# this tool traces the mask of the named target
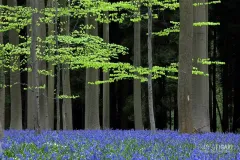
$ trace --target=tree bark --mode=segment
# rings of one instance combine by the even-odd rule
[[[217,90],[216,85],[216,66],[214,66],[216,65],[212,66],[213,70],[212,75],[213,73],[213,85],[212,89],[213,97],[213,113],[212,111],[213,115],[212,114],[213,121],[213,132],[216,132],[217,130],[217,99],[216,88]],[[217,47],[216,40],[217,40],[216,37],[216,32],[214,29],[214,44],[213,48],[214,46],[213,55],[213,61],[216,60]]]
[[[143,125],[142,114],[141,95],[141,81],[139,80],[134,80],[134,100],[134,122],[135,128],[136,130],[140,130],[144,129]],[[134,63],[133,61],[134,66],[139,67],[141,64],[141,22],[135,22],[134,25]],[[138,13],[140,13],[140,9],[139,8]]]
[[[232,88],[231,81],[232,81],[231,76],[230,76],[232,72],[231,67],[232,61],[231,63],[232,52],[233,52],[229,46],[233,36],[229,35],[230,28],[229,27],[229,18],[228,14],[225,13],[226,9],[224,9],[228,7],[226,1],[216,8],[219,10],[219,14],[220,20],[219,20],[221,25],[219,27],[219,35],[218,33],[219,39],[219,51],[221,56],[221,60],[225,62],[225,65],[223,65],[222,82],[222,88],[223,100],[222,98],[223,114],[222,131],[224,132],[228,132],[229,130],[229,123],[230,115],[229,117],[230,109],[230,105],[232,105],[231,100],[233,98],[231,98],[229,93],[232,92]]]
[[[3,67],[0,67],[0,141],[4,135],[3,132],[5,124],[5,88],[2,86],[5,84],[5,80],[4,69]],[[0,44],[3,44],[3,34],[4,33],[0,32]],[[2,5],[2,0],[0,0],[0,5]],[[3,59],[0,60],[3,61]]]
[[[175,94],[174,97],[174,107],[175,105],[174,110],[174,130],[178,130],[178,106],[177,108],[178,104],[177,106],[178,103],[177,98],[177,94]]]
[[[63,128],[64,129],[72,130],[73,129],[72,116],[72,100],[69,98],[65,99],[64,97],[62,105]],[[64,64],[63,66],[62,73],[62,79],[63,95],[71,96],[71,92],[70,77],[70,70],[68,69],[69,65]],[[69,35],[70,29],[70,17],[69,17],[66,16],[61,18],[62,30],[62,34]],[[66,0],[61,0],[60,3],[61,6],[62,4],[62,7],[66,7],[68,5],[68,1]]]
[[[42,129],[49,129],[49,121],[48,112],[47,95],[47,88],[44,88],[39,90],[40,98],[39,96],[40,108],[40,125]],[[40,36],[41,40],[45,40],[46,38],[46,24],[44,23],[40,23]],[[40,81],[39,80],[39,85],[41,86],[45,85],[46,87],[46,76],[44,75],[39,75]],[[46,61],[42,60],[40,60],[39,63],[39,69],[42,70],[46,70]],[[44,9],[45,7],[45,1],[43,0],[39,0],[39,5],[40,9]],[[40,44],[40,54],[43,54],[45,51],[45,44],[41,43]],[[40,18],[44,18],[45,16],[42,14],[40,14]]]
[[[34,93],[32,88],[30,88],[32,89],[28,88],[33,86],[32,79],[32,72],[28,72],[28,77],[27,84],[28,82],[27,88],[28,86],[27,95],[27,128],[30,129],[34,129],[34,115],[35,111],[33,110],[34,108],[33,109],[34,100],[33,95]],[[27,34],[30,38],[31,35],[30,30],[31,26],[30,24],[27,28]],[[32,0],[31,2],[31,0],[27,0],[26,4],[29,8],[31,5]],[[28,61],[28,67],[29,69],[32,65],[31,61]]]
[[[31,47],[30,51],[32,68],[32,81],[33,85],[34,97],[33,95],[34,102],[32,106],[35,111],[34,118],[34,129],[35,129],[37,134],[39,134],[41,130],[40,125],[40,113],[39,94],[39,83],[38,66],[37,51],[36,49],[37,45],[37,38],[39,35],[39,29],[40,29],[37,25],[37,21],[39,20],[39,16],[40,17],[38,12],[33,12],[32,17],[32,22],[31,43]],[[38,0],[33,0],[31,4],[33,10],[35,8],[39,10],[40,9],[39,2]]]
[[[192,133],[193,131],[192,114],[192,66],[193,36],[193,1],[191,0],[180,0],[180,25],[179,46],[179,56],[178,77],[178,121],[179,125],[178,125],[180,133]]]
[[[153,98],[152,81],[152,74],[150,73],[148,76],[148,99],[149,113],[150,123],[150,127],[152,132],[155,132],[156,129],[155,124],[154,112],[153,103]],[[149,15],[148,22],[148,67],[150,71],[152,70],[152,64],[153,66],[152,57],[152,10],[149,6],[148,11],[148,17]]]
[[[21,87],[20,72],[17,68],[16,72],[11,69],[10,70],[10,85],[12,85],[11,89],[10,87],[11,106],[11,117],[10,128],[13,129],[17,129],[21,130],[22,128],[22,111],[21,92]],[[14,30],[10,30],[9,33],[9,43],[13,44],[14,45],[18,45],[19,43],[19,34]],[[20,56],[18,55],[12,55],[11,66],[14,66],[14,63],[17,63],[17,67],[20,68]],[[8,5],[11,6],[17,6],[17,1],[15,0],[8,0]],[[16,58],[16,62],[15,60]]]
[[[210,130],[212,133],[213,129],[213,113],[212,115],[213,111],[213,93],[212,82],[213,76],[212,71],[213,73],[213,68],[210,64],[210,66],[208,66],[209,72],[209,80],[208,78],[209,82],[209,110],[210,126]],[[211,40],[210,45],[209,43],[210,49],[210,55],[212,61],[213,58],[213,44],[214,40]]]
[[[99,70],[97,69],[91,68],[87,68],[86,71],[86,76],[85,99],[85,129],[100,129],[99,112],[99,86],[97,85],[89,85],[88,82],[93,82],[98,80],[99,78]],[[95,20],[96,17],[92,16],[93,17],[88,16],[86,19],[86,24],[95,26],[94,27],[94,29],[90,29],[89,31],[86,31],[90,33],[89,34],[96,36],[98,35],[98,25],[96,21]]]
[[[109,129],[110,127],[110,84],[108,83],[104,83],[103,86],[103,129]],[[109,43],[109,24],[107,23],[103,23],[103,38],[105,42]],[[103,72],[103,81],[104,81],[109,79],[109,72]],[[108,16],[108,11],[106,14],[107,18]]]
[[[60,64],[58,64],[57,67],[57,81],[56,96],[56,106],[57,122],[56,126],[57,130],[60,130],[60,101],[59,97],[60,93],[60,82],[61,84],[60,80],[61,82],[60,71]],[[59,2],[55,1],[55,10],[56,8],[55,15],[55,35],[56,49],[58,49],[58,22],[57,24],[58,20],[58,16],[57,18],[58,10],[58,3]],[[58,54],[58,51],[55,53]]]
[[[200,75],[192,75],[192,96],[193,126],[194,128],[201,132],[210,132],[209,108],[209,84],[208,77]],[[197,63],[198,58],[204,59],[208,58],[208,37],[207,33],[208,27],[206,26],[202,26],[200,27],[194,27],[193,30],[193,64],[195,68],[196,66],[199,70],[205,72],[203,73],[208,73],[208,66],[206,65],[201,64]],[[207,9],[206,5],[202,5],[200,6],[194,7],[194,11],[193,14],[194,18],[194,22],[207,22]],[[195,3],[205,3],[208,1],[206,0],[195,0]]]
[[[47,97],[48,109],[49,129],[53,130],[54,128],[54,77],[50,76],[48,76],[48,80],[47,84],[48,83],[47,93],[48,99]],[[53,37],[54,33],[54,24],[49,23],[48,26],[48,36],[52,35]],[[48,71],[50,71],[53,76],[55,72],[55,68],[52,64],[52,62],[48,62]],[[56,5],[54,5],[54,1],[52,0],[48,0],[47,6],[52,8]]]
[[[3,131],[5,127],[5,89],[3,85],[5,84],[5,79],[4,70],[1,66],[0,71],[0,86],[1,84],[0,89],[0,141],[3,135]],[[2,37],[3,37],[1,32],[0,35],[0,43],[3,43]],[[0,4],[1,6],[1,2],[0,0]]]

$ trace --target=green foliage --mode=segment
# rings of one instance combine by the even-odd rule
[[[69,69],[74,70],[82,68],[102,68],[104,72],[109,71],[111,72],[109,80],[105,81],[89,82],[91,84],[99,84],[112,82],[125,79],[138,79],[142,82],[147,82],[147,77],[151,72],[153,80],[154,79],[165,76],[171,79],[177,79],[176,74],[178,72],[177,63],[165,67],[157,66],[153,66],[152,70],[142,67],[135,67],[129,63],[116,62],[118,63],[111,62],[113,59],[117,59],[121,55],[128,54],[128,48],[118,45],[104,42],[102,38],[87,34],[85,30],[93,29],[93,26],[81,25],[79,31],[74,31],[69,35],[58,35],[58,47],[56,47],[55,36],[48,36],[45,40],[41,40],[38,36],[37,56],[38,60],[43,61],[51,62],[55,65],[62,64],[69,64]],[[134,22],[140,21],[148,18],[147,14],[141,14],[138,10],[139,6],[147,7],[150,6],[159,8],[159,10],[164,10],[166,9],[175,10],[179,7],[179,3],[175,0],[152,0],[151,3],[147,0],[136,1],[106,2],[103,0],[91,1],[93,0],[73,0],[71,4],[64,8],[59,6],[57,15],[55,8],[45,8],[39,11],[31,8],[22,6],[12,7],[0,5],[0,28],[0,32],[4,32],[13,29],[18,31],[31,24],[31,17],[32,13],[37,12],[45,15],[38,21],[43,23],[54,24],[53,19],[56,17],[68,16],[80,19],[86,17],[88,13],[96,17],[97,22],[106,23],[115,22],[122,23],[127,20]],[[0,61],[0,67],[14,71],[19,70],[22,72],[31,72],[31,66],[23,67],[29,61],[31,37],[20,37],[26,41],[17,45],[8,44],[0,44],[0,56],[3,57]],[[175,33],[179,32],[179,22],[172,22],[173,26],[158,32],[154,32],[153,35],[158,36],[167,36],[171,33]],[[192,25],[198,27],[208,25],[219,25],[219,23],[209,22],[197,22]],[[198,62],[205,65],[218,64],[224,64],[221,62],[212,62],[208,59],[206,60],[198,60]],[[193,68],[192,74],[207,76],[208,75],[194,67]],[[21,63],[21,67],[18,69],[17,58],[21,55],[26,57]],[[197,3],[193,4],[194,6],[215,4],[221,1],[213,1],[203,4]],[[52,76],[51,71],[39,70],[38,73],[44,75]],[[45,52],[41,54],[40,50],[41,46],[45,48]],[[59,98],[67,98],[67,95],[63,95]],[[109,17],[104,13],[110,12]],[[155,19],[159,17],[153,13]],[[10,59],[13,64],[14,65],[10,65]],[[31,86],[27,87],[31,89]]]

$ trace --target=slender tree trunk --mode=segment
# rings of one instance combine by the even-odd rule
[[[40,108],[40,125],[42,129],[49,129],[49,120],[48,113],[47,96],[47,88],[44,88],[39,90],[40,98],[39,96]],[[46,24],[44,23],[40,23],[40,38],[43,40],[47,39],[46,38]],[[45,85],[46,87],[46,76],[44,75],[39,75],[39,85],[41,86]],[[39,69],[42,70],[46,70],[46,61],[42,60],[40,61],[39,62]],[[43,0],[39,0],[39,5],[40,9],[44,9],[45,7],[45,1]],[[40,49],[41,54],[43,54],[45,51],[45,44],[41,43],[40,44],[41,48]],[[40,14],[40,17],[42,18],[46,17],[42,14]]]
[[[62,108],[63,125],[63,129],[73,130],[72,115],[72,100],[69,98],[65,99],[63,99]],[[69,65],[64,64],[63,66],[62,73],[62,79],[63,95],[71,96],[71,92],[70,77],[70,70],[68,69]],[[66,16],[61,18],[62,26],[62,34],[69,35],[70,29],[70,17],[69,17]],[[66,0],[61,0],[60,3],[63,6],[61,7],[66,7],[66,4],[67,6],[69,2]]]
[[[5,127],[5,89],[3,85],[5,84],[5,81],[4,68],[1,67],[0,70],[0,141],[3,136],[3,131]],[[3,37],[1,32],[0,35],[0,43],[3,43]],[[0,1],[0,6],[2,2],[1,1],[1,0]]]
[[[32,79],[32,72],[28,72],[28,78],[27,82],[28,84],[27,88],[28,86],[27,95],[27,128],[30,129],[34,129],[34,115],[35,111],[32,109],[34,109],[33,106],[34,101],[33,96],[34,93],[32,88],[30,88],[32,89],[28,88],[33,86]],[[31,35],[30,30],[31,26],[30,24],[27,28],[27,34],[30,38]],[[29,8],[31,5],[32,0],[31,2],[31,0],[27,0],[26,4]],[[28,61],[28,67],[29,69],[32,65],[31,61]]]
[[[153,103],[153,98],[152,81],[152,75],[151,72],[148,76],[148,97],[149,113],[150,123],[150,127],[152,132],[155,132],[156,129],[155,124],[154,112]],[[152,70],[152,64],[153,66],[152,57],[152,10],[149,6],[148,11],[148,17],[149,15],[148,22],[148,66],[149,70]]]
[[[179,119],[178,124],[180,133],[192,133],[193,131],[192,114],[192,66],[193,36],[193,1],[191,0],[180,0],[180,26],[179,47],[179,56],[178,77],[178,117]]]
[[[217,130],[217,112],[216,114],[217,110],[217,99],[216,95],[217,97],[216,92],[216,67],[217,66],[213,65],[213,73],[212,71],[213,77],[213,84],[212,88],[213,98],[213,117],[212,115],[213,119],[213,132],[216,132]],[[217,46],[216,41],[216,32],[214,29],[214,44],[213,57],[213,61],[216,60],[216,51],[217,53],[216,46],[217,48],[216,44]]]
[[[219,43],[222,44],[217,47],[219,47],[219,51],[222,59],[225,63],[223,66],[222,80],[223,79],[222,85],[223,102],[222,100],[223,112],[223,124],[222,131],[224,132],[228,132],[229,130],[229,115],[230,111],[229,108],[231,104],[229,101],[230,98],[229,91],[232,91],[231,80],[229,75],[231,72],[230,65],[231,67],[231,61],[232,51],[228,51],[232,48],[229,48],[229,41],[231,41],[232,37],[233,36],[229,35],[230,28],[229,27],[229,16],[224,12],[227,5],[226,1],[225,0],[223,4],[222,2],[218,9],[219,11],[220,17],[220,21],[221,25],[219,27]]]
[[[10,85],[12,85],[11,89],[10,87],[11,106],[11,117],[10,128],[13,129],[17,129],[21,130],[22,128],[22,111],[21,92],[20,75],[20,71],[18,70],[14,71],[12,70],[10,70]],[[18,33],[14,30],[10,30],[9,33],[9,43],[13,44],[14,45],[18,45],[19,43],[19,37]],[[13,55],[12,58],[11,65],[13,66],[16,62],[19,69],[20,66],[20,57],[17,55]],[[15,0],[8,0],[8,5],[11,6],[17,6],[17,1]],[[16,61],[15,60],[16,58]]]
[[[63,123],[63,129],[73,130],[72,115],[72,100],[69,98],[65,99],[63,99],[62,109]],[[63,65],[62,76],[63,91],[63,95],[66,95],[71,96],[70,79],[70,70],[68,69],[68,65]]]
[[[87,68],[86,71],[86,76],[85,99],[85,129],[100,129],[99,112],[99,86],[97,85],[89,85],[88,82],[93,82],[98,80],[99,78],[99,70],[92,68]],[[92,16],[93,17],[88,16],[86,19],[86,24],[95,26],[94,27],[94,29],[90,29],[89,32],[89,34],[96,36],[98,35],[98,25],[96,21],[95,20],[96,17]]]
[[[208,66],[209,72],[209,110],[210,126],[210,130],[212,133],[213,129],[213,84],[212,86],[213,82],[213,66],[211,65]],[[214,44],[214,40],[215,39],[211,38],[211,42],[209,43],[210,53],[209,51],[210,55],[211,61],[213,60]],[[212,31],[210,35],[211,35],[212,38]]]
[[[57,112],[56,110],[57,114],[56,112],[57,116],[57,125],[56,126],[57,130],[60,130],[60,100],[58,96],[60,95],[60,82],[61,84],[60,80],[61,82],[60,77],[60,66],[58,63],[57,68],[57,87],[56,91],[57,89],[56,94],[56,98],[57,96],[56,101],[56,108]]]
[[[234,86],[234,100],[233,98],[234,105],[233,109],[231,109],[233,113],[232,114],[233,118],[232,116],[232,132],[237,133],[239,133],[240,123],[240,98],[239,100],[240,94],[240,83],[239,85],[240,79],[240,70],[239,72],[240,64],[240,57],[238,53],[235,58],[236,58],[235,63],[234,69],[235,67],[235,73],[233,77],[235,82],[233,88]],[[232,95],[231,97],[233,97]]]
[[[136,130],[140,130],[144,129],[143,125],[142,114],[141,95],[141,81],[139,80],[134,80],[134,116],[134,122],[135,128]],[[138,67],[139,66],[141,65],[141,22],[137,22],[135,23],[134,24],[134,66]],[[140,14],[140,10],[139,8],[139,12]]]
[[[2,86],[5,84],[5,80],[4,69],[3,67],[0,67],[0,140],[1,140],[4,134],[3,133],[4,128],[5,124],[5,88]],[[0,44],[3,44],[3,34],[4,33],[0,32]],[[0,5],[2,5],[2,0],[0,0]],[[3,59],[0,60],[3,61]]]
[[[109,129],[110,127],[110,84],[108,83],[104,83],[103,86],[103,129]],[[103,23],[103,38],[105,42],[109,43],[109,24],[107,23]],[[103,72],[103,81],[109,79],[109,72]],[[108,11],[106,14],[107,18],[108,16]]]
[[[213,109],[213,99],[212,84],[212,66],[209,66],[209,89],[210,87],[209,92],[209,113],[210,123],[210,127],[211,133],[213,130],[213,117],[212,119],[213,115],[212,113]]]
[[[230,88],[229,81],[230,81],[229,78],[229,73],[230,69],[229,64],[230,60],[229,55],[227,52],[227,47],[226,47],[222,50],[226,52],[223,53],[224,59],[226,63],[223,67],[224,68],[223,71],[223,90],[222,88],[223,92],[223,126],[222,131],[224,132],[228,132],[229,130],[229,91],[231,87]],[[227,41],[227,40],[224,40],[224,43],[229,43]],[[224,44],[226,45],[228,44]]]
[[[57,82],[56,97],[57,97],[56,100],[56,108],[57,112],[56,110],[57,114],[56,112],[57,116],[57,128],[56,126],[57,130],[60,130],[60,101],[59,97],[60,93],[60,82],[61,84],[60,80],[61,81],[60,77],[61,79],[60,74],[60,66],[58,63],[57,68]]]
[[[47,92],[48,97],[47,102],[48,100],[48,110],[49,124],[49,128],[53,130],[54,128],[54,77],[50,76],[48,76],[48,86],[47,90],[48,88],[48,94]],[[48,36],[53,35],[54,35],[54,24],[49,23],[48,26]],[[48,62],[48,71],[50,71],[53,76],[55,72],[55,69],[53,65],[52,66],[52,62]],[[52,8],[56,5],[54,5],[54,0],[48,0],[47,6]]]
[[[4,135],[4,130],[3,132],[4,129],[2,125],[2,122],[0,120],[0,141],[2,139]]]
[[[174,97],[174,107],[175,105],[174,110],[174,130],[178,130],[178,111],[177,102],[178,104],[177,98],[177,94],[175,94]]]
[[[208,77],[200,75],[192,75],[192,107],[193,126],[194,128],[201,132],[210,132],[209,108],[209,84]],[[198,58],[204,59],[208,58],[208,43],[207,38],[208,40],[207,29],[209,27],[203,26],[199,27],[194,27],[193,30],[193,57],[194,61],[193,65],[199,69],[199,70],[205,72],[203,73],[208,73],[208,66],[206,65],[201,64],[197,63]],[[206,5],[202,5],[200,6],[194,7],[194,22],[207,22],[207,18],[206,14],[207,9]],[[195,0],[195,3],[205,3],[208,1],[206,0]]]
[[[170,95],[168,99],[169,99],[169,103],[168,101],[169,107],[169,128],[171,131],[172,127],[172,103],[173,105],[172,100],[172,96]]]
[[[57,118],[57,124],[56,126],[57,130],[60,130],[60,101],[59,97],[60,93],[60,83],[61,79],[60,74],[60,64],[58,64],[57,67],[57,81],[56,96],[56,102]],[[56,49],[58,49],[58,35],[57,37],[58,31],[58,27],[57,23],[58,19],[57,17],[58,11],[58,3],[59,2],[55,1],[55,6],[56,10],[55,15],[55,35]],[[59,52],[55,53],[58,54],[58,53]]]
[[[34,97],[33,95],[34,102],[32,106],[35,111],[34,116],[34,129],[35,129],[37,134],[39,134],[41,130],[40,125],[40,113],[39,94],[39,82],[38,67],[37,52],[36,48],[37,46],[37,38],[39,34],[39,28],[37,24],[37,21],[39,21],[39,13],[33,12],[32,17],[32,22],[31,43],[31,47],[30,51],[32,68],[32,81],[33,85]],[[35,8],[39,10],[40,9],[39,2],[38,0],[32,0],[31,7],[32,5],[32,9],[36,9]]]

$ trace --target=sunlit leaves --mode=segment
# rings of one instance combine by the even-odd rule
[[[165,76],[172,79],[177,79],[178,66],[177,63],[172,64],[169,66],[154,66],[150,71],[148,68],[140,67],[135,67],[128,63],[124,63],[120,62],[114,63],[112,59],[117,59],[121,55],[128,54],[128,48],[118,45],[104,42],[102,38],[95,36],[89,35],[84,31],[94,28],[90,25],[78,25],[78,31],[74,31],[69,35],[58,35],[58,48],[55,47],[56,43],[55,37],[50,35],[45,40],[41,40],[38,36],[38,40],[37,51],[37,56],[38,60],[50,62],[54,65],[63,64],[68,64],[70,70],[74,70],[82,68],[100,68],[105,72],[110,72],[110,77],[107,81],[88,82],[91,84],[96,84],[109,83],[120,80],[127,79],[138,79],[142,82],[147,82],[147,77],[151,72],[153,80]],[[21,7],[23,6],[12,7],[1,5],[0,8],[0,32],[4,32],[13,29],[20,30],[31,24],[31,14],[34,12],[39,12],[44,15],[39,21],[44,23],[53,24],[53,20],[55,16],[59,17],[68,16],[80,19],[85,17],[89,13],[94,16],[97,17],[96,20],[102,23],[107,23],[114,22],[123,23],[126,21],[137,22],[148,18],[148,14],[141,14],[138,10],[139,6],[155,6],[162,10],[168,9],[173,10],[179,9],[179,4],[177,0],[152,0],[150,4],[148,0],[132,1],[108,2],[104,0],[72,0],[72,4],[65,8],[59,7],[57,14],[55,8],[46,8],[40,11],[34,10],[29,7]],[[0,67],[14,71],[19,70],[22,72],[31,72],[31,67],[32,63],[29,57],[30,53],[30,49],[31,37],[20,37],[25,41],[16,46],[8,43],[4,45],[0,43]],[[171,22],[172,26],[161,31],[152,34],[156,36],[167,36],[171,33],[178,33],[180,24],[179,22]],[[219,23],[213,22],[197,22],[192,25],[198,27],[209,25],[219,25]],[[199,59],[198,62],[204,65],[219,64],[224,64],[221,62],[211,62],[208,58],[207,60]],[[199,75],[207,76],[207,74],[193,67],[192,74]],[[53,76],[52,71],[40,70],[37,73],[44,75]],[[18,68],[16,56],[25,56],[21,62],[21,68]],[[219,1],[214,1],[204,4],[194,4],[194,6],[214,4],[219,3]],[[58,98],[76,98],[60,94]],[[45,48],[43,53],[39,52],[41,47]],[[158,15],[153,13],[154,18],[158,18]],[[104,15],[109,11],[109,16]],[[9,64],[11,59],[12,65]],[[28,88],[31,89],[30,85]]]

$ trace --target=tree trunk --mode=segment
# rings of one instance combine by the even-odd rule
[[[223,67],[223,90],[222,88],[223,94],[223,104],[222,102],[223,108],[223,126],[222,131],[224,132],[228,132],[229,130],[229,90],[231,89],[229,77],[230,67],[230,57],[228,52],[227,51],[227,43],[228,43],[226,38],[228,38],[228,36],[226,37],[224,37],[224,43],[225,43],[224,47],[221,52],[222,52],[223,56],[224,59],[226,64]]]
[[[213,132],[216,132],[217,130],[217,112],[216,114],[217,110],[217,101],[216,88],[217,90],[216,85],[216,67],[214,64],[212,67],[213,69],[213,73],[212,71],[213,77],[213,84],[212,88],[213,98],[213,112],[212,110],[213,116],[212,114],[213,122],[212,120],[213,124],[212,122],[213,126]],[[214,46],[213,55],[213,61],[216,60],[217,45],[216,42],[217,44],[216,39],[217,41],[216,36],[216,30],[214,30],[214,44],[213,48]]]
[[[60,64],[58,64],[57,67],[57,81],[56,96],[56,110],[57,114],[56,112],[57,116],[57,122],[56,126],[57,130],[60,130],[60,101],[59,97],[60,93],[60,82],[61,84],[60,80],[61,82],[60,71]]]
[[[174,97],[174,130],[178,130],[178,107],[177,102],[178,104],[177,98],[177,94],[175,94]]]
[[[60,130],[60,101],[59,97],[60,93],[60,83],[61,79],[60,74],[60,64],[58,64],[57,67],[57,81],[56,96],[56,106],[57,122],[56,126],[57,130]],[[58,12],[58,3],[59,2],[55,1],[55,10],[56,8],[55,17],[55,35],[56,49],[58,49],[58,24],[57,26],[58,18],[57,16]],[[58,53],[59,52],[55,53],[58,54]]]
[[[34,129],[34,115],[35,111],[32,109],[34,109],[33,105],[34,101],[33,96],[33,89],[28,88],[27,93],[27,128],[30,129]],[[33,86],[32,79],[32,72],[28,72],[28,78],[27,83],[28,83],[27,87],[31,87]],[[30,24],[27,28],[27,34],[30,38],[31,35],[30,30],[31,25]],[[29,8],[31,5],[32,0],[31,2],[31,0],[27,0],[26,4]],[[29,68],[33,65],[32,64],[29,60],[28,62],[28,66]]]
[[[199,131],[202,132],[210,132],[209,108],[209,84],[208,77],[200,75],[192,75],[192,106],[193,127]],[[198,59],[199,58],[204,59],[208,58],[208,43],[207,39],[208,39],[207,31],[208,27],[206,26],[203,26],[199,27],[194,27],[193,30],[193,57],[194,61],[193,64],[195,68],[196,66],[199,70],[205,72],[203,73],[208,73],[208,66],[206,65],[201,64],[197,63]],[[194,22],[208,22],[206,14],[207,10],[207,9],[206,5],[202,5],[200,6],[194,7]],[[205,3],[208,1],[206,0],[195,0],[195,3]]]
[[[234,88],[234,100],[233,98],[234,105],[233,110],[231,107],[232,115],[232,132],[237,133],[239,133],[240,125],[240,93],[240,70],[239,72],[240,64],[240,55],[238,54],[236,54],[235,59],[235,63],[233,69],[235,73],[234,74],[232,77],[233,77],[234,81],[235,82],[233,86]],[[239,46],[239,42],[232,42],[233,46],[235,45],[236,48],[239,48],[236,46]],[[239,36],[239,32],[237,36],[237,34],[235,34],[235,37],[237,37]],[[232,95],[231,97],[233,97]]]
[[[72,116],[72,100],[69,98],[65,99],[64,97],[62,105],[63,128],[64,129],[72,130],[73,129]],[[63,95],[71,96],[71,92],[70,77],[70,70],[68,69],[69,65],[63,65],[62,74],[62,79]],[[69,17],[66,16],[61,18],[62,30],[62,34],[69,35],[70,29],[70,17]],[[67,4],[68,6],[68,1],[66,0],[61,0],[60,3],[63,6],[61,7],[66,7]]]
[[[209,111],[210,125],[210,130],[212,133],[213,129],[213,113],[212,115],[213,111],[213,96],[212,92],[213,94],[212,89],[212,68],[213,67],[209,66]]]
[[[209,82],[209,110],[210,126],[210,130],[212,133],[213,129],[213,113],[212,115],[213,111],[213,89],[212,82],[213,76],[212,71],[213,73],[213,69],[212,65],[210,65],[208,66],[209,72],[209,80],[208,78]],[[213,46],[214,40],[211,39],[211,41],[209,45],[210,51],[209,49],[210,53],[211,61],[213,58],[213,52],[214,44]]]
[[[108,83],[104,83],[103,86],[103,129],[109,129],[110,127],[110,84]],[[109,43],[109,24],[107,23],[103,23],[103,38],[105,42]],[[104,81],[109,79],[109,72],[103,72],[103,81]],[[108,11],[106,14],[107,18],[108,16]]]
[[[39,29],[40,29],[37,24],[37,21],[39,21],[39,13],[34,12],[32,15],[32,22],[31,43],[31,47],[30,51],[32,68],[32,81],[33,85],[34,97],[33,95],[34,102],[32,106],[35,111],[34,116],[34,129],[35,129],[37,134],[39,134],[41,130],[40,125],[40,113],[39,94],[39,83],[38,66],[37,53],[36,49],[37,45],[37,38],[39,34]],[[39,10],[40,9],[39,2],[38,0],[33,0],[31,4],[33,10],[35,8]]]
[[[3,129],[4,131],[1,120],[0,123],[0,141],[2,139],[4,135],[4,132]],[[1,146],[0,145],[0,147],[1,147]]]
[[[49,120],[48,113],[47,96],[47,89],[45,88],[39,90],[40,98],[39,96],[40,108],[40,125],[42,129],[49,129]],[[40,38],[43,40],[47,39],[46,38],[46,27],[45,23],[40,23]],[[39,75],[40,81],[39,80],[39,85],[41,86],[45,85],[46,87],[46,76],[44,75]],[[42,60],[40,61],[39,62],[39,69],[42,70],[46,70],[46,61]],[[40,9],[44,9],[45,8],[45,4],[44,0],[39,0],[39,5]],[[41,48],[40,49],[40,54],[43,54],[45,51],[45,44],[40,43]],[[40,17],[43,18],[44,18],[44,15],[40,14]]]
[[[3,132],[5,124],[5,88],[2,86],[5,84],[5,80],[4,69],[3,67],[0,67],[0,140],[1,140],[3,136]],[[3,34],[4,33],[0,32],[0,44],[3,44]],[[0,0],[0,5],[2,5],[2,0]]]
[[[232,132],[237,133],[239,133],[240,123],[240,114],[239,116],[240,110],[240,99],[239,101],[240,93],[240,83],[239,85],[240,77],[240,73],[239,68],[234,72],[236,72],[235,75],[234,80],[235,78],[234,91],[235,91],[234,94],[234,104],[233,113],[233,117]],[[240,67],[240,56],[238,56],[240,55],[236,56],[235,68]]]
[[[178,125],[180,133],[192,133],[193,131],[192,114],[192,66],[193,36],[193,1],[191,0],[180,0],[180,25],[179,46],[179,56],[178,77],[178,114],[179,122],[178,120],[179,125]]]
[[[99,112],[99,86],[97,85],[89,85],[88,82],[93,82],[99,79],[99,70],[92,68],[87,68],[86,71],[86,76],[85,99],[85,129],[100,129]],[[92,16],[93,17],[88,16],[86,19],[86,24],[95,26],[94,27],[94,29],[91,29],[87,32],[89,32],[89,34],[96,36],[98,35],[98,25],[96,21],[95,20],[96,17]]]
[[[1,124],[0,129],[0,141],[3,134],[3,131],[5,127],[5,89],[3,85],[5,84],[5,81],[4,68],[1,67],[0,70],[0,126]],[[1,32],[0,35],[0,43],[3,43],[3,37]],[[1,4],[1,0],[0,1],[0,6]]]
[[[151,72],[148,76],[148,99],[149,113],[150,123],[150,127],[152,132],[155,132],[156,129],[155,124],[154,112],[153,103],[153,99],[152,82],[152,75]],[[152,64],[153,66],[152,57],[152,10],[149,6],[148,11],[148,17],[149,15],[148,22],[148,66],[149,70],[152,70]]]
[[[47,100],[48,106],[49,127],[52,131],[54,128],[54,77],[50,76],[48,76],[48,86],[47,90],[48,88],[47,96],[48,96]],[[54,35],[54,24],[49,23],[48,26],[48,36],[53,35]],[[50,71],[53,76],[55,72],[55,69],[53,65],[52,66],[52,62],[48,62],[48,71]],[[47,6],[53,8],[54,6],[54,1],[52,0],[48,0]]]
[[[10,128],[13,129],[17,129],[21,130],[22,128],[22,111],[21,92],[20,72],[21,71],[17,70],[16,71],[10,70],[10,85],[12,85],[11,89],[10,87],[11,106],[11,117]],[[18,33],[14,30],[10,30],[9,33],[9,43],[10,43],[14,45],[18,45],[19,43],[19,37]],[[14,65],[16,62],[19,69],[20,65],[20,56],[16,55],[13,55],[12,57],[11,66],[15,66]],[[15,0],[8,0],[8,5],[11,6],[17,6],[17,1]],[[15,60],[16,58],[16,61]]]
[[[135,128],[136,130],[140,130],[144,129],[143,125],[142,114],[141,95],[141,81],[139,80],[134,80],[134,116],[134,122]],[[141,64],[141,22],[138,22],[134,23],[134,63],[133,61],[134,66],[139,67]],[[139,11],[140,13],[140,8]]]

